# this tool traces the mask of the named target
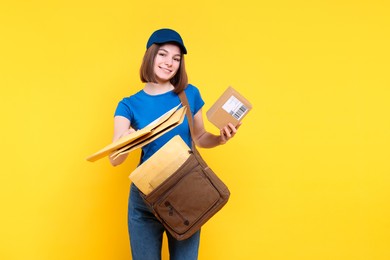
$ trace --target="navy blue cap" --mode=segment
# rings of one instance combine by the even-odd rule
[[[184,45],[184,43],[180,35],[175,31],[171,29],[159,29],[152,34],[149,39],[146,46],[147,50],[153,43],[160,44],[171,42],[178,44],[183,54],[187,54],[187,51]]]

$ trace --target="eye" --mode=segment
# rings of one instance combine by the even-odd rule
[[[163,57],[167,55],[163,52],[159,52],[158,55]]]
[[[180,62],[182,60],[179,58],[175,58],[173,59],[177,62]]]

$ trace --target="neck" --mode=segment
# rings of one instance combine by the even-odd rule
[[[162,83],[153,83],[149,82],[145,84],[144,89],[144,90],[146,93],[154,95],[161,94],[165,93],[174,89],[174,87],[170,82]]]

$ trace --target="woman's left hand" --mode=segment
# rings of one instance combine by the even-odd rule
[[[241,121],[236,127],[231,123],[230,123],[226,126],[224,128],[220,129],[220,143],[221,145],[226,143],[229,140],[234,137],[237,132],[238,129],[241,125]]]

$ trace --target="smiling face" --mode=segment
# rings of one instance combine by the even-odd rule
[[[156,56],[154,60],[154,68],[153,68],[156,78],[157,82],[161,84],[169,82],[173,78],[177,72],[180,66],[181,56],[181,51],[179,47],[173,44],[168,43],[160,46]]]

